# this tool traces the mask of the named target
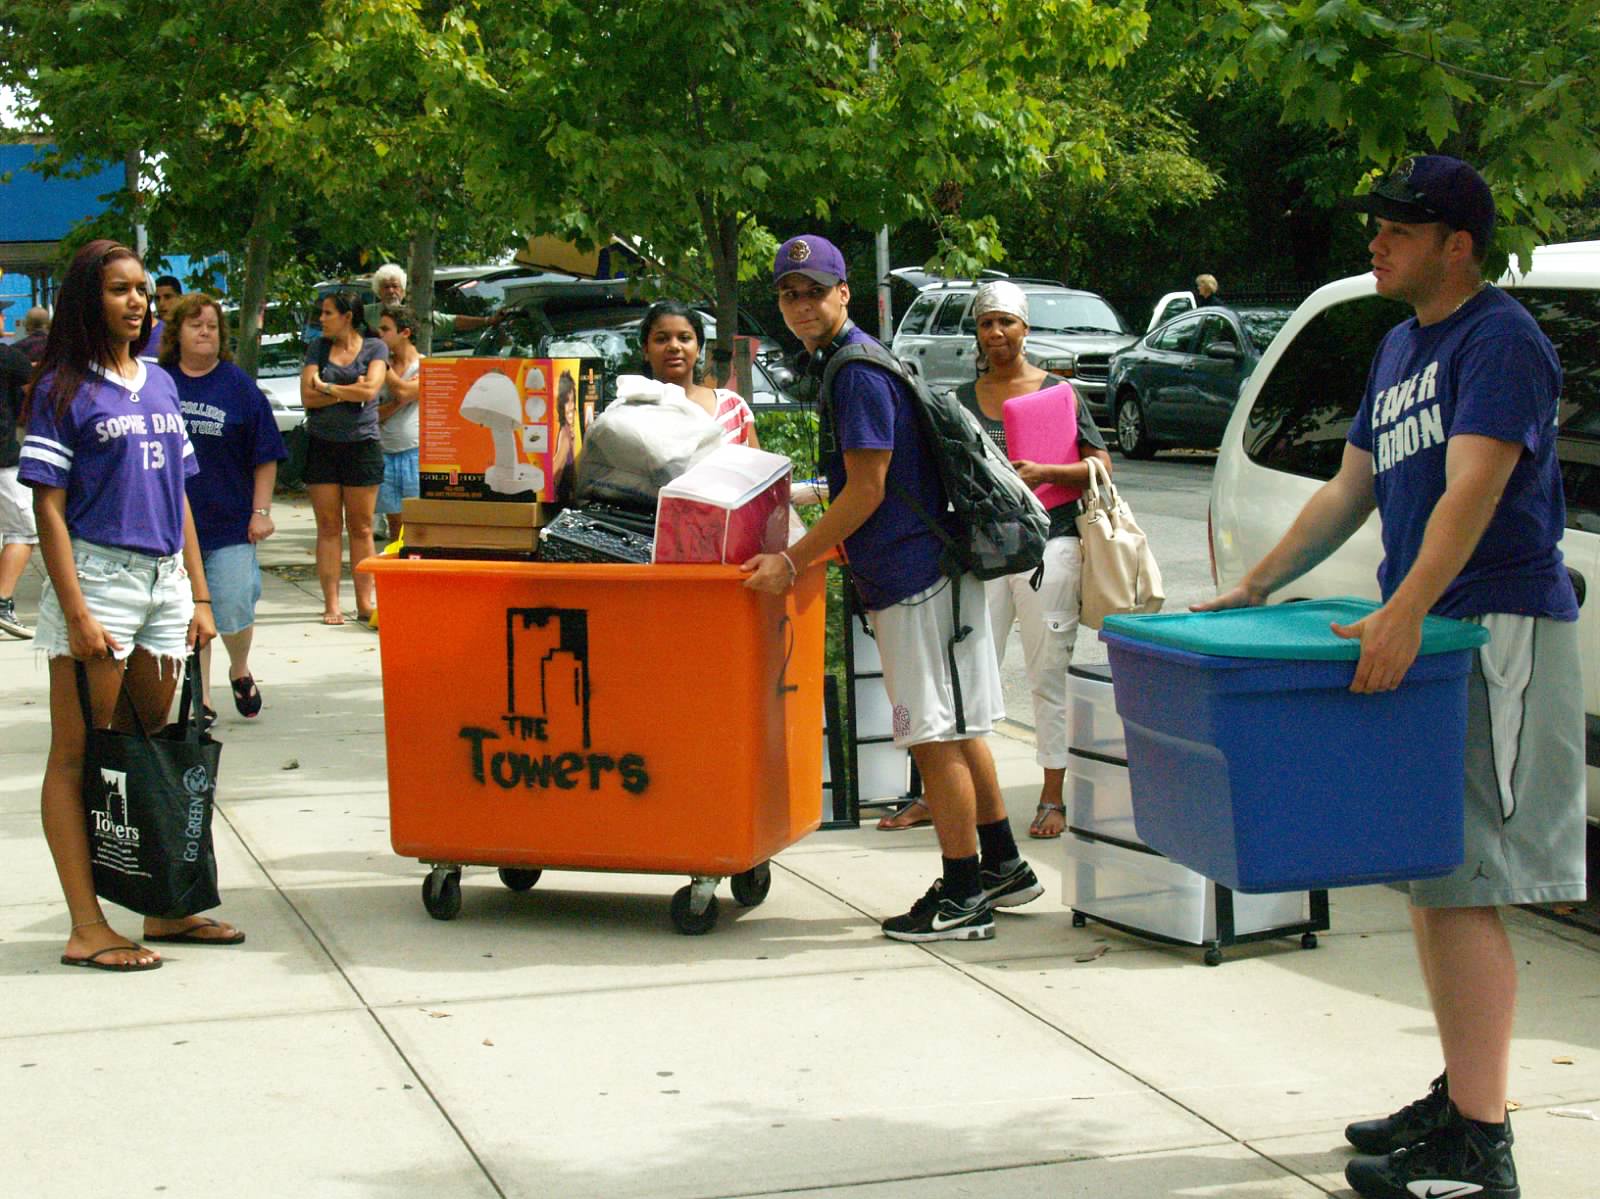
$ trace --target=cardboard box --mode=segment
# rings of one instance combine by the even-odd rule
[[[421,365],[419,483],[422,498],[500,502],[556,502],[567,497],[575,480],[576,459],[582,448],[584,423],[579,380],[586,382],[591,393],[603,385],[604,362],[597,358],[544,359],[429,357]]]
[[[498,502],[479,500],[440,500],[409,498],[403,500],[402,519],[406,547],[462,549],[536,550],[539,530],[553,518],[554,508],[541,503]]]
[[[659,563],[711,563],[740,564],[759,552],[775,553],[788,545],[791,461],[784,456],[737,445],[723,445],[659,491],[653,561]]]

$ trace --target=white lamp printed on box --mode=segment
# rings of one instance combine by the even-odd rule
[[[523,427],[523,405],[517,384],[505,374],[496,371],[485,374],[471,384],[463,398],[459,410],[462,419],[488,428],[491,432],[495,449],[494,462],[485,472],[485,486],[492,491],[507,495],[543,489],[544,473],[539,467],[520,461],[517,450],[519,433]]]

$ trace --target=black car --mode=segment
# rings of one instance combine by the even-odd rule
[[[1185,313],[1168,321],[1113,357],[1106,380],[1121,453],[1128,458],[1148,458],[1161,448],[1217,449],[1243,384],[1293,309],[1278,307],[1208,307]]]

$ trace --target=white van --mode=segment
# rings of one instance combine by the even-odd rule
[[[1339,467],[1347,430],[1360,402],[1372,357],[1384,332],[1411,314],[1403,304],[1378,297],[1371,273],[1325,285],[1303,303],[1279,333],[1244,388],[1224,435],[1214,473],[1209,519],[1213,571],[1219,590],[1230,587],[1277,542],[1307,499]],[[1529,273],[1508,272],[1498,283],[1530,310],[1554,344],[1565,372],[1558,446],[1567,510],[1567,530],[1560,547],[1578,590],[1587,718],[1588,810],[1591,823],[1600,823],[1600,597],[1591,594],[1600,583],[1600,240],[1538,248]],[[1338,552],[1274,596],[1274,601],[1350,594],[1377,598],[1376,571],[1382,555],[1377,516],[1372,517]]]

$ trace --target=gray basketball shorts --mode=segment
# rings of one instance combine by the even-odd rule
[[[1446,877],[1410,883],[1411,904],[1420,907],[1470,907],[1583,900],[1586,895],[1584,704],[1577,623],[1511,614],[1489,614],[1476,619],[1491,632],[1491,642],[1477,651],[1469,681],[1465,784],[1465,857],[1462,866]]]

